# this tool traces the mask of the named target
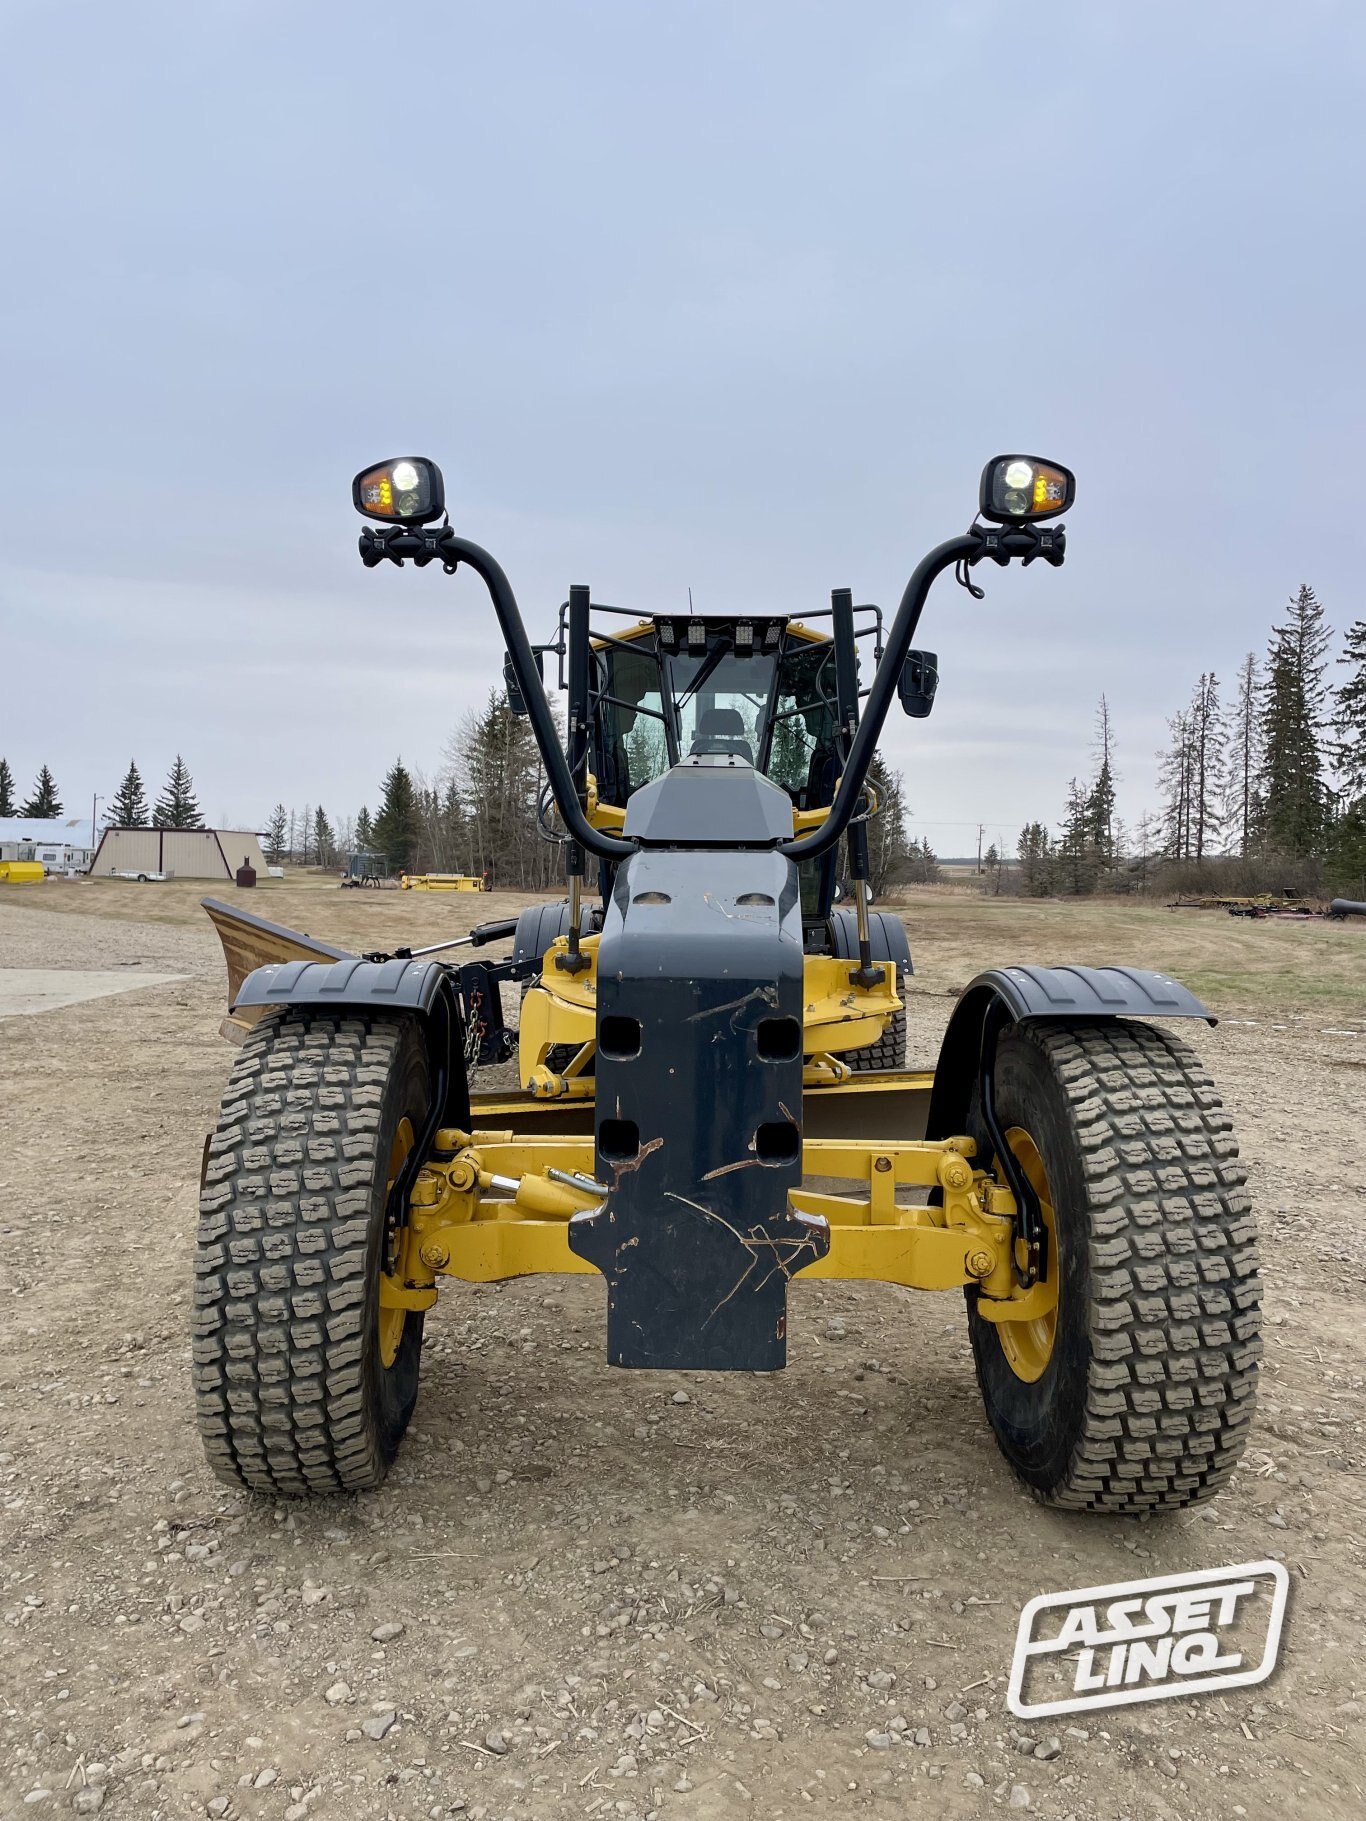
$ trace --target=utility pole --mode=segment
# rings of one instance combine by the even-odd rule
[[[977,863],[976,870],[979,877],[982,872],[982,842],[984,830],[984,825],[978,823],[978,829],[977,852]]]

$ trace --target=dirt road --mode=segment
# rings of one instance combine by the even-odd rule
[[[793,1288],[789,1370],[766,1378],[624,1375],[602,1363],[602,1286],[580,1278],[445,1290],[429,1327],[418,1416],[387,1487],[365,1498],[287,1507],[232,1494],[209,1476],[195,1435],[188,1378],[190,1261],[200,1149],[228,1069],[217,946],[181,889],[88,886],[0,898],[0,969],[138,971],[181,978],[32,1015],[0,1017],[0,1577],[0,1813],[99,1812],[114,1817],[669,1817],[983,1813],[1011,1807],[1053,1817],[1349,1816],[1363,1812],[1366,1233],[1360,1166],[1366,1015],[1343,1015],[1299,946],[1285,993],[1277,932],[1220,996],[1231,1022],[1192,1035],[1234,1108],[1262,1224],[1268,1341],[1259,1420],[1232,1491],[1196,1512],[1146,1523],[1058,1516],[1035,1507],[1011,1481],[982,1419],[959,1298],[827,1283]],[[1280,1671],[1261,1688],[1030,1726],[1008,1716],[1004,1688],[1019,1607],[1035,1593],[1270,1557],[1286,1561],[1293,1583]],[[919,972],[912,1004],[912,1060],[927,1059],[970,966],[1007,958],[1005,921],[950,900],[911,918]],[[332,891],[299,900],[261,893],[256,909],[343,940],[399,922],[405,940],[503,909],[503,900],[419,904]],[[1174,968],[1172,924],[1087,909],[1075,943]],[[1053,905],[1025,944],[1063,955],[1073,913]]]

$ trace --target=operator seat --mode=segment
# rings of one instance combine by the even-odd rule
[[[841,754],[834,745],[818,745],[812,752],[805,791],[801,795],[798,805],[802,810],[829,806],[833,801],[836,787],[842,766]]]
[[[732,708],[711,708],[700,713],[689,756],[708,754],[727,754],[740,757],[752,766],[754,762],[753,749],[745,735],[745,722],[739,710]]]

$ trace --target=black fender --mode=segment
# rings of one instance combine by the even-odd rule
[[[906,929],[900,917],[888,912],[870,911],[868,917],[871,959],[875,961],[894,961],[900,971],[908,975],[914,972]],[[843,959],[857,959],[859,953],[857,912],[840,908],[832,911],[829,921],[833,956]]]
[[[332,1010],[381,1012],[415,1017],[422,1025],[431,1061],[436,1124],[469,1129],[470,1109],[464,1055],[464,1028],[456,981],[451,969],[440,961],[392,959],[379,961],[350,957],[334,961],[286,962],[258,967],[243,980],[232,1006],[301,1006]]]
[[[1202,1018],[1212,1026],[1218,1021],[1188,989],[1169,977],[1153,971],[1111,966],[1100,968],[1067,965],[1054,967],[1018,966],[989,970],[977,976],[960,995],[941,1043],[927,1119],[926,1136],[932,1140],[961,1134],[979,1075],[985,1017],[993,999],[1002,1003],[1009,1021],[1039,1020],[1092,1021],[1134,1016],[1153,1018]]]
[[[570,921],[568,900],[531,906],[519,913],[513,940],[513,979],[534,979],[540,975],[544,956],[556,939],[568,934]],[[580,913],[580,936],[597,934],[602,928],[602,907],[595,903],[584,903]]]

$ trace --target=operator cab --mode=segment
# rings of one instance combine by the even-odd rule
[[[623,807],[634,792],[676,764],[693,758],[725,759],[761,770],[788,793],[799,810],[830,804],[839,767],[833,652],[830,641],[777,618],[712,619],[659,617],[620,637],[596,645],[599,694],[595,754],[600,799]]]
[[[624,809],[635,792],[678,764],[693,762],[755,768],[786,792],[797,810],[823,809],[832,803],[844,760],[838,733],[835,650],[831,639],[782,617],[656,617],[616,637],[594,639],[593,763],[600,800]],[[838,857],[833,852],[800,865],[803,918],[812,941],[820,941],[834,899]],[[881,614],[874,613],[866,629],[881,645]]]

